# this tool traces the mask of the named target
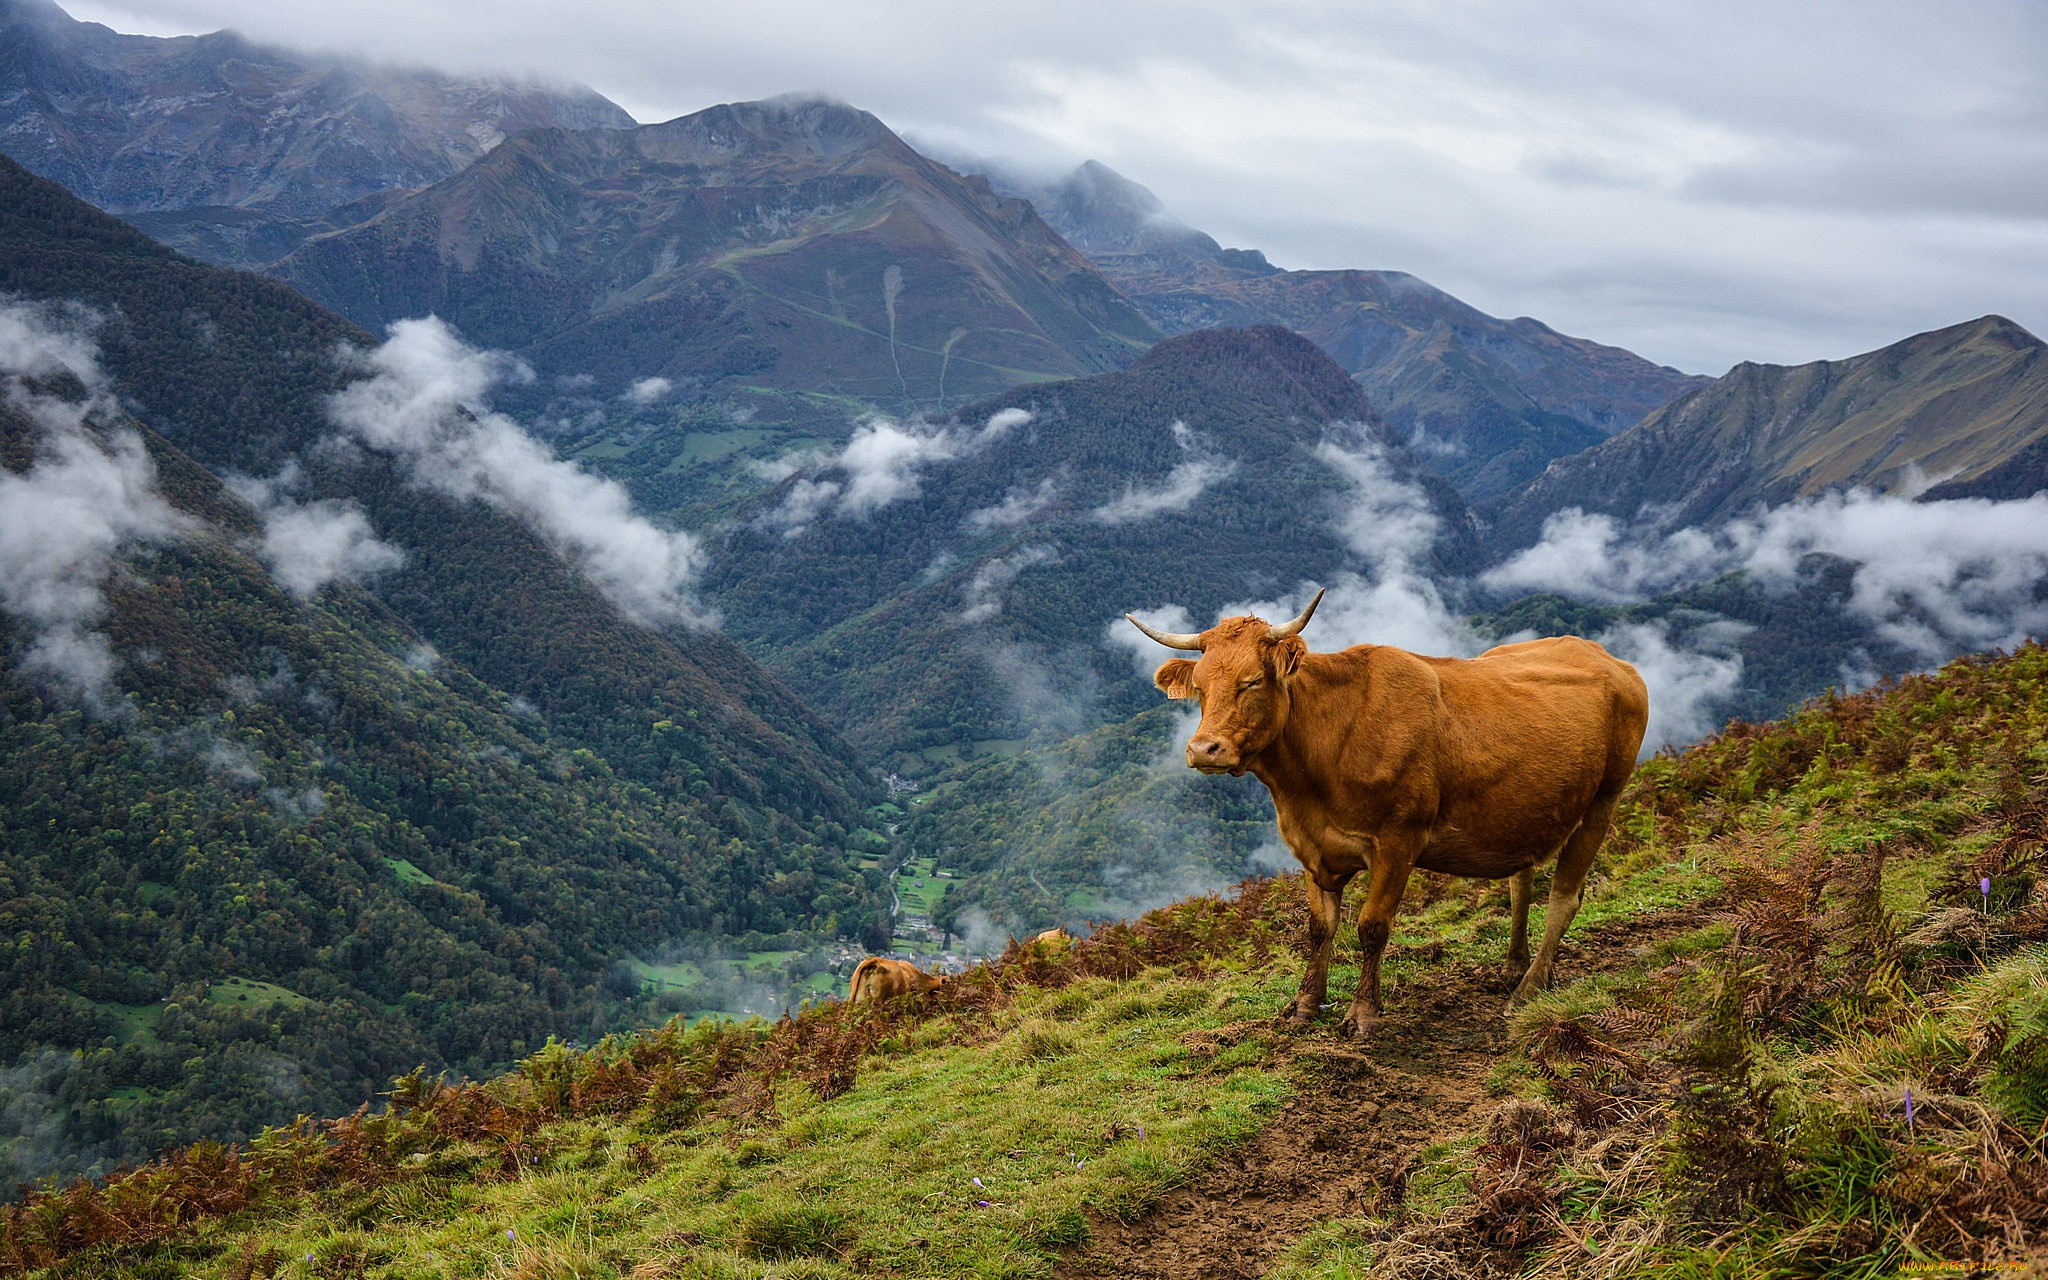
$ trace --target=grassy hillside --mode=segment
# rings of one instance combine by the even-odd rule
[[[451,1087],[409,1075],[375,1113],[274,1131],[245,1149],[193,1147],[111,1183],[39,1194],[0,1219],[0,1263],[16,1273],[86,1276],[728,1277],[957,1276],[1885,1276],[1926,1264],[2038,1263],[2048,1215],[2048,767],[2048,652],[2034,647],[1861,695],[1822,699],[1777,725],[1746,725],[1640,770],[1549,994],[1504,1020],[1505,894],[1496,886],[1429,877],[1416,885],[1394,940],[1389,1024],[1370,1046],[1337,1041],[1329,1024],[1284,1038],[1268,1028],[1298,979],[1303,913],[1297,878],[1248,882],[1229,898],[1190,901],[1064,948],[1016,949],[924,1002],[873,1011],[829,1005],[777,1023],[666,1028],[580,1050],[552,1044],[497,1081]]]

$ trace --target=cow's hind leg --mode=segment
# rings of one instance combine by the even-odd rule
[[[1304,874],[1310,915],[1308,928],[1309,958],[1299,992],[1295,1000],[1279,1017],[1283,1024],[1307,1025],[1317,1017],[1327,997],[1328,971],[1333,943],[1340,916],[1342,895],[1350,876],[1333,879],[1333,887],[1321,886],[1313,874]]]
[[[1509,892],[1512,918],[1511,935],[1507,959],[1510,970],[1517,975],[1525,973],[1530,960],[1528,940],[1528,921],[1530,906],[1533,896],[1534,866],[1524,869],[1509,878]]]
[[[1549,988],[1555,955],[1563,935],[1581,905],[1584,886],[1596,854],[1606,836],[1618,797],[1618,789],[1615,794],[1598,796],[1560,852],[1552,880],[1545,918],[1544,937],[1536,956],[1510,1000],[1516,1005]]]

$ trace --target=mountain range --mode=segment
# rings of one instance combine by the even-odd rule
[[[1495,497],[1557,457],[1602,440],[1699,380],[1525,319],[1498,321],[1400,271],[1287,272],[1170,221],[1146,190],[1092,161],[1058,183],[1035,186],[965,176],[921,156],[869,114],[813,98],[734,104],[640,129],[597,94],[375,69],[253,46],[230,34],[159,41],[74,22],[44,0],[9,0],[0,29],[11,50],[0,95],[0,149],[169,243],[215,262],[265,269],[369,329],[434,309],[477,342],[518,352],[540,372],[525,410],[566,422],[604,415],[625,435],[674,418],[678,403],[722,403],[765,425],[785,421],[833,434],[864,406],[940,412],[1020,383],[1120,368],[1163,333],[1276,322],[1308,335],[1355,375],[1390,426],[1471,499]],[[621,405],[633,387],[667,389]]]
[[[49,0],[0,0],[0,127],[6,154],[100,207],[133,219],[156,238],[203,257],[240,262],[267,261],[336,208],[389,192],[423,186],[458,172],[513,134],[535,127],[618,128],[634,124],[625,111],[593,92],[389,67],[255,44],[231,32],[169,39],[119,34],[100,24],[76,21]]]
[[[1745,362],[1724,376],[1658,410],[1609,442],[1556,462],[1489,510],[1492,543],[1505,550],[1533,543],[1549,514],[1572,506],[1658,531],[1710,525],[1769,506],[1849,487],[1934,498],[1979,493],[2022,498],[2048,481],[2039,461],[2048,433],[2048,365],[2042,341],[2002,316],[1989,317],[1918,335],[1861,356],[1789,367]]]
[[[1306,335],[1357,378],[1380,415],[1432,470],[1449,478],[1472,501],[1498,496],[1540,471],[1550,460],[1597,444],[1707,379],[1651,363],[1625,350],[1558,333],[1534,318],[1492,318],[1404,271],[1281,271],[1255,250],[1229,249],[1173,218],[1152,191],[1091,160],[1049,185],[1009,181],[1158,326],[1170,334],[1211,327],[1279,323]]]
[[[815,99],[785,99],[716,107],[674,121],[627,130],[532,130],[502,145],[458,175],[389,202],[368,221],[312,240],[269,267],[277,277],[367,326],[434,311],[476,341],[520,354],[549,386],[558,377],[594,378],[596,393],[616,397],[654,377],[694,394],[721,394],[774,416],[822,417],[837,425],[860,403],[900,412],[945,408],[1033,378],[1101,371],[1127,363],[1158,336],[1143,317],[1025,205],[921,157],[868,113]]]

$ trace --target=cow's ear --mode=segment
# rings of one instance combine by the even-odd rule
[[[1184,699],[1194,695],[1192,680],[1195,663],[1186,659],[1173,659],[1162,664],[1154,674],[1155,684],[1171,699]]]
[[[1308,652],[1306,643],[1298,636],[1289,636],[1277,642],[1275,657],[1279,673],[1282,678],[1291,677],[1297,669],[1303,656]]]

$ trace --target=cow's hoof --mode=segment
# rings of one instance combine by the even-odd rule
[[[1342,1036],[1360,1044],[1369,1043],[1386,1020],[1378,1015],[1362,1015],[1350,1012],[1339,1025],[1339,1031]]]
[[[1315,1010],[1304,1011],[1297,1006],[1291,1006],[1274,1018],[1275,1029],[1283,1032],[1298,1031],[1306,1028],[1312,1024],[1315,1019]]]

